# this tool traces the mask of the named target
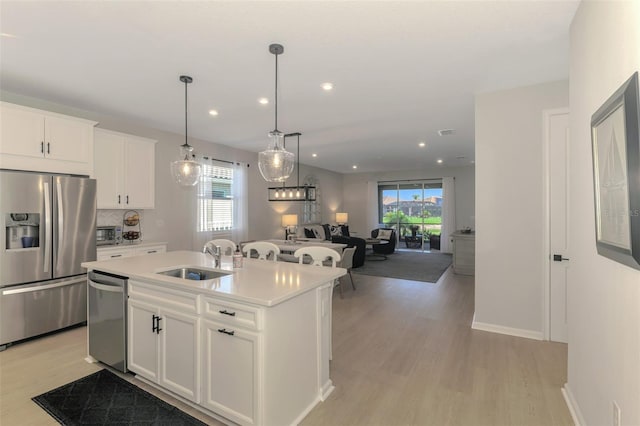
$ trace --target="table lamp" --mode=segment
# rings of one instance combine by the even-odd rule
[[[289,235],[295,235],[297,232],[298,218],[298,214],[286,214],[282,216],[282,225],[285,229],[285,241],[288,240]]]
[[[342,225],[346,225],[348,222],[348,213],[342,212],[337,212],[336,215],[336,220],[337,224]]]

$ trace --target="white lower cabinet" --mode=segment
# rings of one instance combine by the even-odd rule
[[[257,394],[259,387],[258,350],[260,338],[259,334],[213,321],[203,320],[201,324],[202,334],[202,359],[207,361],[203,365],[202,402],[203,406],[235,422],[242,424],[256,424],[258,401]]]
[[[145,255],[157,253],[165,253],[167,250],[167,243],[158,243],[160,244],[146,245],[141,247],[131,246],[106,246],[97,248],[97,261],[108,260],[141,255]]]
[[[330,307],[332,282],[273,306],[266,307],[220,298],[196,288],[165,287],[162,283],[129,280],[128,331],[128,365],[130,370],[163,388],[196,403],[202,411],[214,416],[221,416],[239,425],[284,425],[297,424],[319,401],[324,400],[333,389],[329,375]]]
[[[128,361],[129,369],[150,381],[155,383],[195,403],[199,403],[200,395],[200,367],[198,345],[199,317],[177,312],[160,305],[129,298],[128,311],[128,326],[129,338]]]

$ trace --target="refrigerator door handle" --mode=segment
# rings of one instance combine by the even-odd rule
[[[51,259],[51,245],[52,241],[51,228],[51,217],[50,194],[50,190],[48,181],[43,183],[44,201],[44,219],[45,217],[44,236],[45,241],[44,248],[44,262],[43,272],[49,272],[49,270]]]
[[[83,282],[87,279],[83,276],[82,278],[69,280],[64,281],[45,285],[36,285],[25,287],[13,289],[2,290],[1,295],[5,296],[6,295],[25,293],[57,288],[71,285]]]
[[[57,193],[58,227],[58,241],[57,262],[59,262],[63,248],[64,237],[64,211],[62,203],[62,186],[60,181],[58,180],[56,184],[57,186]]]

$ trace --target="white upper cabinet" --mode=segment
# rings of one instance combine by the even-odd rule
[[[96,122],[2,102],[0,118],[1,123],[0,156],[0,167],[4,168],[34,171],[88,175],[93,175],[93,128]]]
[[[102,129],[95,129],[94,168],[97,181],[97,209],[151,209],[155,207],[155,140]]]

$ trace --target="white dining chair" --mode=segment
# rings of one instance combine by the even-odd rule
[[[294,254],[300,264],[306,264],[305,260],[305,256],[308,256],[311,260],[310,264],[317,266],[330,266],[336,268],[341,259],[341,255],[336,251],[327,247],[315,246],[311,246],[309,247],[303,247],[295,251]],[[340,295],[343,299],[342,287],[340,287]]]
[[[247,253],[246,254],[249,259],[251,256],[251,252],[254,251],[258,254],[258,260],[266,260],[277,261],[280,250],[275,244],[269,242],[263,241],[257,241],[245,244],[242,248],[243,253]],[[268,257],[271,255],[271,258]]]
[[[355,246],[350,248],[345,248],[342,253],[341,260],[337,266],[347,269],[348,274],[351,282],[352,288],[355,292],[356,289],[353,278],[351,272],[353,265],[353,258],[356,248]],[[342,286],[340,282],[339,286],[342,294]]]
[[[232,256],[236,249],[236,245],[233,241],[226,239],[214,239],[207,242],[205,246],[217,246],[221,247],[221,254],[227,256]]]

